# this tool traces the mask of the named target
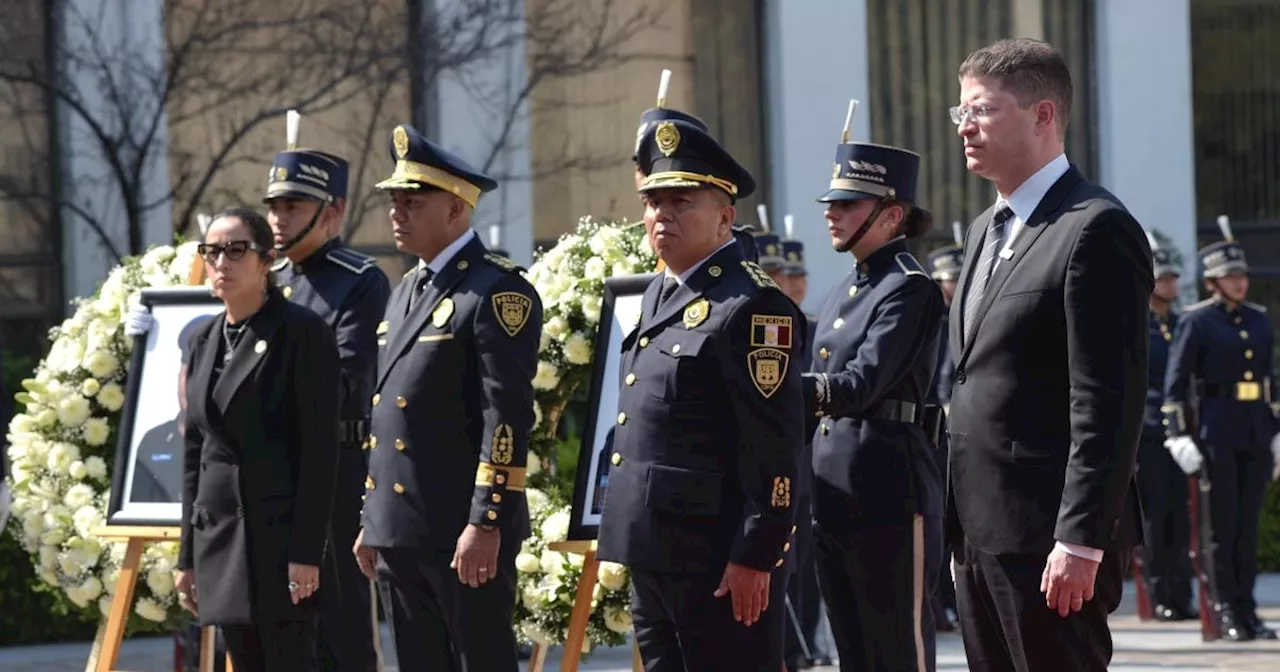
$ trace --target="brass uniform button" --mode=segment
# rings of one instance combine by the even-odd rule
[[[679,344],[675,344],[672,348],[672,354],[679,353],[680,349],[680,345]]]
[[[1248,339],[1248,333],[1246,330],[1242,330],[1238,333],[1242,339]]]
[[[404,451],[406,447],[405,442],[401,439],[397,438],[394,442],[394,445],[397,451]]]
[[[791,534],[796,534],[798,527],[797,525],[793,525],[793,527],[791,529]]]
[[[371,401],[373,406],[377,406],[380,402],[381,397],[380,394],[374,394]]]
[[[618,424],[622,425],[626,425],[627,417],[625,412],[620,412],[617,419]]]
[[[1254,355],[1253,356],[1253,351],[1250,349],[1246,349],[1244,355],[1246,359],[1252,359]]]
[[[501,474],[497,474],[495,477],[495,484],[502,485],[506,483],[506,479],[505,475]]]
[[[858,291],[858,287],[856,285],[852,285],[854,286],[851,286],[848,292],[849,297],[854,297]]]
[[[785,544],[784,542],[783,550],[784,552],[788,552],[790,550],[791,546],[790,542],[786,542]]]
[[[493,493],[491,496],[491,501],[495,503],[499,503],[503,500],[501,494],[497,493]]]
[[[487,512],[486,516],[488,520],[496,520],[498,515],[497,512],[491,510]]]
[[[366,476],[365,487],[369,490],[376,490],[376,484],[370,476]]]
[[[646,336],[642,336],[639,340],[639,346],[644,349],[649,343],[649,338]]]
[[[369,436],[369,444],[371,449],[376,449],[377,445],[377,440],[376,436]]]
[[[780,558],[775,564],[775,567],[779,567],[783,566],[785,560]]]
[[[833,324],[833,328],[838,329],[842,327],[846,322],[841,318],[837,318]]]
[[[282,289],[282,295],[287,299],[291,298],[293,291],[293,287],[287,286]]]
[[[614,466],[618,466],[622,463],[623,459],[620,453],[615,452],[611,457],[611,462]]]
[[[469,267],[469,262],[465,260],[462,260],[457,263],[457,270],[465,270]]]
[[[401,396],[397,396],[396,401],[396,406],[401,409],[404,409],[407,405],[407,400]]]
[[[634,385],[635,381],[636,381],[636,377],[634,373],[630,373],[626,376],[625,381],[626,385],[630,386]]]
[[[722,270],[718,265],[713,265],[708,268],[708,273],[711,277],[715,278],[721,276]]]
[[[396,482],[393,486],[393,490],[398,494],[403,494],[405,490],[404,486]]]
[[[1254,375],[1252,371],[1246,371],[1244,374],[1244,379],[1247,381],[1252,381],[1254,377]]]
[[[830,352],[824,347],[819,350],[819,355],[822,360],[826,360],[830,357]]]

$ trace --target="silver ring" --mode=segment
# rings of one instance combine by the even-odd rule
[[[486,573],[488,572],[488,568],[486,567],[480,567],[478,571],[482,573]]]
[[[288,581],[288,587],[291,592],[295,591],[299,588],[299,584],[294,581]]]
[[[307,583],[306,586],[309,589],[314,589],[316,588],[316,584],[314,583]]]

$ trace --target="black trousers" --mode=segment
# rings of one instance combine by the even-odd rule
[[[1144,542],[1142,553],[1145,581],[1152,600],[1156,605],[1190,609],[1192,571],[1189,552],[1190,521],[1187,506],[1187,476],[1179,467],[1163,444],[1163,435],[1156,429],[1144,428],[1138,459],[1137,476],[1142,507]]]
[[[1082,609],[1063,618],[1047,607],[1039,586],[1048,555],[991,555],[976,548],[965,538],[961,556],[956,558],[956,583],[961,631],[969,667],[976,672],[1105,672],[1114,650],[1106,616],[1120,604],[1122,584],[1131,548],[1106,553],[1097,574],[1094,599],[1085,603]]]
[[[514,561],[521,544],[504,541],[499,556],[497,576],[475,589],[461,583],[455,571],[449,567],[450,558],[429,555],[412,548],[378,549],[377,567],[379,586],[401,669],[435,672],[516,672],[518,668],[516,641],[513,625],[517,578]]]
[[[917,516],[913,522],[888,524],[861,523],[850,529],[833,532],[819,525],[815,531],[818,575],[838,653],[841,672],[931,672],[936,669],[936,628],[930,603],[937,577],[943,544],[941,518],[937,516]]]
[[[326,672],[374,672],[378,667],[373,643],[373,629],[369,581],[361,572],[350,549],[360,528],[361,496],[365,493],[364,482],[367,470],[364,454],[357,446],[344,446],[340,451],[335,497],[330,524],[329,547],[321,572],[320,611],[318,633],[318,658],[320,669]]]
[[[663,573],[632,569],[632,611],[635,636],[646,672],[777,672],[781,670],[784,634],[785,598],[790,570],[783,566],[771,575],[769,605],[759,621],[748,627],[734,620],[731,595],[718,598],[713,595],[722,578],[722,572],[690,574]]]
[[[800,642],[801,636],[813,655],[817,656],[815,637],[820,617],[821,600],[818,586],[813,549],[813,521],[811,511],[811,498],[805,496],[797,500],[796,532],[792,551],[786,561],[792,565],[792,572],[787,589],[787,596],[795,616],[794,621],[790,614],[785,614],[785,635],[784,658],[789,669],[794,670],[799,662],[804,659],[804,650]]]
[[[315,657],[315,628],[311,621],[287,621],[238,626],[221,626],[222,635],[235,672],[312,672],[317,669]]]
[[[1273,461],[1268,447],[1222,447],[1209,445],[1205,451],[1212,486],[1210,508],[1213,527],[1213,538],[1211,543],[1218,602],[1228,605],[1239,614],[1252,614],[1257,610],[1254,592],[1257,575],[1257,563],[1260,517],[1269,480],[1273,470]]]

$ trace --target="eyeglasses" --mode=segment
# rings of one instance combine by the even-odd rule
[[[970,119],[979,120],[988,118],[991,113],[1000,109],[984,104],[963,107],[957,106],[949,109],[949,115],[952,122],[958,126],[964,123],[966,119]]]
[[[242,259],[249,250],[261,252],[261,248],[255,242],[241,240],[233,241],[223,244],[212,244],[202,243],[198,245],[197,252],[204,260],[210,263],[215,263],[220,255],[224,254],[230,261],[237,261]]]

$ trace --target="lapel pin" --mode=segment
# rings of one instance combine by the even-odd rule
[[[267,348],[267,344],[265,340],[258,340],[255,345],[254,349],[256,353],[261,354],[265,352]]]
[[[1013,258],[1014,254],[1013,250],[1009,248],[1005,248],[999,253],[999,257],[1004,260],[1008,260]]]

